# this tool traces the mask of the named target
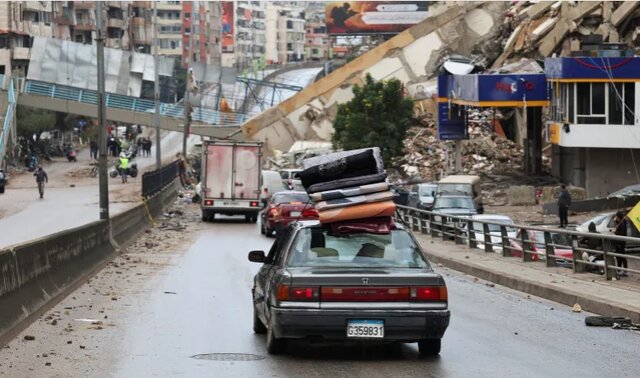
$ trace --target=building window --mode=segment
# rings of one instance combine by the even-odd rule
[[[186,12],[184,17],[187,18],[187,19],[191,17],[191,14],[188,12]]]
[[[107,38],[113,39],[117,39],[121,38],[124,33],[125,32],[121,29],[117,28],[107,28]]]
[[[9,48],[8,35],[4,34],[6,35],[0,35],[0,49],[5,49]]]
[[[608,83],[608,93],[609,97],[608,110],[608,124],[623,125],[633,125],[635,122],[634,116],[635,98],[635,83]]]
[[[606,124],[606,118],[605,110],[606,96],[606,83],[577,83],[577,123],[582,124]]]
[[[286,28],[289,29],[293,29],[293,21],[289,20],[287,20],[286,23]]]

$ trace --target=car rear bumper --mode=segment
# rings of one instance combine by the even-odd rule
[[[396,341],[413,342],[423,339],[437,339],[442,338],[449,324],[450,310],[328,310],[271,308],[271,319],[276,337],[287,338],[317,338],[331,340],[347,340],[346,332],[348,320],[382,320],[384,324],[384,339],[348,339],[356,341],[370,341],[375,342]]]

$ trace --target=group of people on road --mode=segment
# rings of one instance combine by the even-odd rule
[[[137,142],[138,147],[142,152],[142,156],[150,156],[151,154],[152,140],[148,137],[138,137]]]
[[[560,223],[560,228],[566,228],[568,224],[568,212],[572,202],[572,198],[565,185],[561,185],[561,189],[557,200],[558,212]],[[620,236],[628,236],[626,214],[619,210],[614,217],[614,234]],[[594,250],[603,249],[603,239],[596,237],[584,237],[580,239],[580,243],[590,249]],[[612,245],[616,254],[624,255],[626,252],[626,242],[617,240],[612,242]],[[618,268],[628,269],[628,264],[627,257],[616,256],[615,261]],[[593,262],[597,260],[602,260],[602,255],[589,255],[587,252],[583,259]],[[590,222],[588,226],[588,232],[598,234],[595,222]],[[627,272],[623,270],[618,270],[618,276],[628,276]]]

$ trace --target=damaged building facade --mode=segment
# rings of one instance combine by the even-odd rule
[[[552,145],[552,174],[571,184],[584,187],[589,197],[604,196],[622,187],[640,182],[640,119],[637,115],[640,110],[640,57],[624,56],[625,52],[604,50],[597,50],[597,56],[546,58],[545,71],[549,85],[550,104],[549,111],[549,120],[546,124],[547,139]]]

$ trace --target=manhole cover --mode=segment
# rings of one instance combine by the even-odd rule
[[[261,360],[266,357],[258,355],[253,354],[237,353],[209,353],[207,354],[199,354],[191,356],[191,358],[204,360],[217,361],[250,361]]]

